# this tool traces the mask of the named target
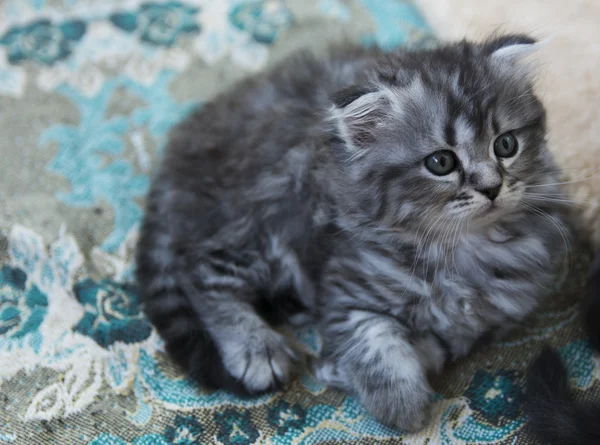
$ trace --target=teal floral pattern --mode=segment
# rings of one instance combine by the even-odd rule
[[[150,86],[138,85],[126,76],[118,77],[106,82],[94,97],[86,97],[72,87],[64,86],[58,88],[58,92],[77,104],[81,118],[78,125],[57,124],[50,127],[40,136],[40,144],[45,145],[55,141],[59,146],[59,152],[47,167],[49,171],[66,177],[73,186],[70,192],[58,192],[57,198],[68,205],[78,208],[91,208],[104,201],[111,205],[114,215],[113,230],[101,245],[106,252],[113,252],[122,244],[130,230],[139,222],[142,212],[135,199],[143,196],[147,192],[149,181],[147,175],[140,175],[130,160],[122,158],[127,143],[126,136],[128,131],[136,130],[140,131],[147,130],[159,145],[163,142],[163,138],[174,123],[183,118],[196,104],[188,102],[176,103],[168,94],[168,86],[172,78],[172,73],[162,72]],[[106,116],[108,105],[123,88],[146,102],[146,106],[141,107],[128,116],[120,115]]]
[[[597,368],[593,350],[588,340],[580,340],[573,342],[566,346],[559,349],[560,356],[567,366],[569,380],[571,384],[581,389],[587,389],[593,384]]]
[[[178,415],[173,420],[173,424],[167,427],[162,434],[147,434],[133,440],[132,445],[195,445],[200,444],[203,437],[203,428],[199,421],[193,416],[182,416]],[[88,443],[88,445],[127,445],[127,441],[115,435],[109,434],[103,434]]]
[[[110,15],[110,20],[115,26],[126,32],[137,33],[142,41],[150,44],[162,46],[172,46],[177,40],[180,35],[199,33],[200,27],[196,22],[195,14],[200,10],[177,1],[170,1],[165,3],[148,2],[141,5],[137,12],[121,12]]]
[[[65,86],[58,90],[74,100],[80,108],[81,119],[78,126],[59,124],[49,128],[42,134],[40,142],[44,144],[53,141],[60,143],[60,151],[47,168],[52,172],[67,176],[73,184],[72,191],[58,193],[57,198],[69,205],[81,208],[97,206],[97,200],[104,199],[113,205],[115,216],[115,230],[105,242],[107,250],[114,250],[123,240],[127,232],[141,217],[141,210],[132,199],[145,195],[148,187],[148,178],[136,172],[131,163],[118,157],[124,150],[124,136],[130,124],[125,116],[115,116],[105,120],[106,107],[116,86],[114,82],[108,82],[93,98],[84,98],[75,90]],[[105,161],[114,158],[112,162]]]
[[[516,373],[511,371],[499,371],[494,373],[490,373],[480,370],[475,373],[471,384],[464,395],[471,401],[469,403],[471,408],[480,414],[489,422],[494,425],[499,425],[503,423],[517,419],[521,416],[522,389],[518,383],[518,377]]]
[[[298,404],[291,405],[289,402],[282,400],[269,408],[267,418],[270,425],[277,429],[277,434],[282,436],[292,429],[301,430],[306,420],[306,411]]]
[[[7,47],[8,55],[8,61],[13,64],[18,64],[28,60],[35,61],[47,65],[51,65],[58,61],[66,58],[72,53],[74,45],[82,38],[86,30],[86,23],[81,20],[74,20],[56,24],[46,19],[41,19],[28,24],[9,29],[0,39],[0,45]]]
[[[266,0],[257,2],[245,4],[240,4],[232,9],[229,16],[231,23],[240,30],[250,33],[256,42],[271,44],[275,41],[281,32],[290,27],[293,21],[293,17],[290,11],[282,0]]]
[[[390,50],[406,42],[414,39],[419,42],[419,46],[429,46],[435,44],[435,40],[425,32],[426,25],[422,18],[414,8],[410,4],[399,1],[360,0],[365,9],[369,11],[376,23],[376,28],[374,32],[363,37],[363,43],[367,45],[376,45],[386,50]],[[419,25],[415,29],[415,24]]]
[[[48,299],[35,284],[27,285],[27,275],[23,270],[9,266],[5,266],[0,269],[0,336],[21,341],[27,337],[34,348],[39,348],[40,340],[39,328],[48,312]]]
[[[173,424],[166,428],[164,435],[168,443],[180,445],[192,445],[200,443],[203,433],[203,428],[198,419],[193,416],[185,416],[177,415],[173,421]]]
[[[132,343],[138,343],[148,338],[152,330],[150,322],[141,314],[135,291],[129,286],[116,283],[106,280],[96,282],[88,278],[75,285],[74,292],[77,299],[85,309],[85,316],[72,328],[77,332],[93,338],[100,346],[106,348],[117,342]]]
[[[214,420],[218,428],[217,438],[220,443],[224,445],[252,445],[258,438],[260,434],[252,422],[249,411],[241,411],[231,408],[223,411],[214,413]]]

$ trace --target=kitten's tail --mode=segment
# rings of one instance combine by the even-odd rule
[[[533,364],[529,372],[527,380],[528,390],[525,407],[530,419],[530,427],[534,435],[538,437],[543,444],[554,445],[600,445],[600,405],[585,404],[574,400],[570,389],[566,370],[558,354],[550,348],[546,348]]]
[[[596,351],[600,351],[600,249],[596,253],[595,258],[588,275],[584,297],[582,304],[582,310],[586,328],[591,344]]]
[[[553,349],[546,348],[533,364],[528,372],[527,381],[528,390],[525,408],[530,420],[530,427],[534,435],[538,437],[544,444],[555,445],[600,445],[600,404],[585,403],[574,400],[570,387],[566,369],[559,356]],[[596,350],[600,350],[600,297],[599,293],[600,279],[600,252],[598,252],[589,274],[582,307],[586,326],[592,345]]]
[[[140,289],[140,300],[144,306],[144,311],[165,342],[165,347],[170,356],[195,380],[207,388],[224,388],[237,393],[244,393],[243,389],[239,382],[226,371],[217,347],[193,307],[185,287],[186,277],[173,266],[165,267],[157,263],[156,249],[150,237],[155,234],[146,227],[151,224],[147,222],[142,233],[142,239],[138,247],[136,262],[136,274]],[[172,263],[178,262],[173,258]]]
[[[175,272],[163,271],[155,271],[151,274],[138,270],[138,276],[144,277],[149,286],[142,286],[142,298],[145,306],[144,311],[165,341],[166,350],[173,359],[188,372],[189,376],[206,388],[225,388],[235,393],[244,394],[241,385],[225,369],[220,355],[215,344],[195,312],[184,289],[179,285],[182,281]]]

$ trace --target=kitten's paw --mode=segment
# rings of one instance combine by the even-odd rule
[[[270,329],[263,329],[250,335],[246,338],[236,339],[235,344],[230,344],[223,352],[224,365],[228,372],[242,384],[246,391],[252,394],[259,393],[278,388],[287,382],[291,373],[292,363],[297,357],[294,351],[287,343],[283,336]]]
[[[379,421],[387,425],[401,429],[408,432],[416,432],[425,427],[428,421],[430,412],[430,400],[431,392],[425,381],[423,384],[408,387],[401,383],[394,389],[387,387],[363,394],[362,398],[366,409]]]
[[[430,414],[430,408],[429,404],[427,404],[418,410],[405,413],[396,421],[395,426],[407,432],[412,433],[418,432],[424,428],[427,424],[429,420]]]

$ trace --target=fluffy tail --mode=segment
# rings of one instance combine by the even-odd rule
[[[164,340],[167,352],[192,378],[207,388],[224,388],[235,393],[244,393],[242,385],[226,371],[221,357],[213,340],[192,306],[189,296],[183,286],[186,282],[181,275],[185,275],[185,271],[178,271],[178,267],[185,268],[185,262],[167,247],[159,245],[154,241],[166,232],[161,221],[148,211],[148,216],[143,224],[136,259],[136,271],[139,288],[140,300],[144,305],[144,311]],[[161,258],[169,265],[159,263]]]
[[[559,356],[553,349],[546,348],[531,366],[527,378],[527,384],[528,388],[525,408],[530,418],[530,428],[533,434],[539,438],[543,444],[554,445],[600,445],[600,403],[585,403],[574,400],[573,395],[570,388],[566,369]],[[600,297],[599,293],[600,279],[600,252],[598,252],[590,270],[582,306],[585,323],[592,345],[596,350],[600,350]]]
[[[574,400],[570,389],[566,370],[558,354],[547,347],[533,364],[529,372],[527,382],[528,386],[527,401],[525,407],[530,419],[530,428],[543,444],[554,445],[600,445],[600,404],[584,404]]]
[[[582,309],[586,328],[592,345],[596,351],[600,351],[600,250],[597,251],[587,279],[586,291],[582,305]]]
[[[179,283],[179,278],[176,274],[163,271],[151,270],[149,274],[144,265],[140,260],[138,270],[138,276],[141,282],[149,284],[141,286],[141,298],[145,305],[145,312],[156,328],[165,342],[166,350],[173,359],[188,372],[189,376],[205,387],[214,389],[223,388],[238,394],[245,394],[243,386],[226,371],[221,357],[213,340],[197,316],[184,290],[178,285],[172,283]]]

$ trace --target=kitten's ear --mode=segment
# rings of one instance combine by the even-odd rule
[[[349,150],[356,153],[367,148],[374,140],[374,130],[383,119],[388,101],[383,92],[358,86],[352,86],[343,89],[331,97],[333,105],[331,109],[331,117],[335,122],[340,135]]]
[[[523,58],[535,52],[541,47],[545,45],[549,40],[545,40],[540,42],[529,36],[522,34],[514,34],[494,38],[484,44],[484,51],[496,62],[514,66]]]

